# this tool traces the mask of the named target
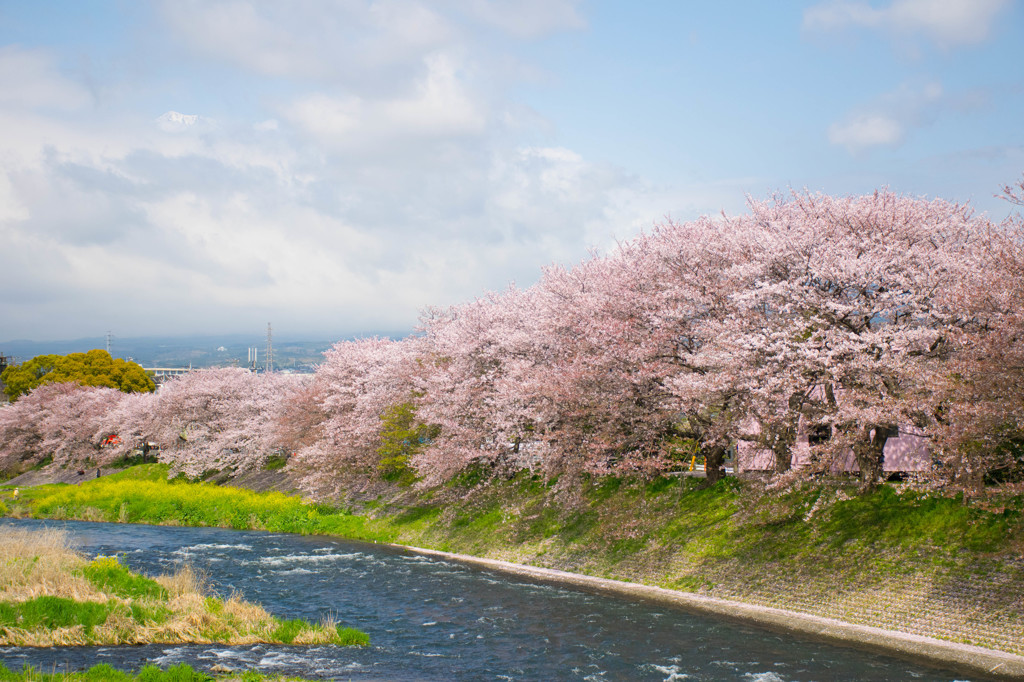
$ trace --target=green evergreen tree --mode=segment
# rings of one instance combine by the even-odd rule
[[[86,386],[100,386],[118,389],[124,392],[151,392],[155,390],[155,383],[137,363],[111,357],[109,353],[99,348],[83,353],[72,353],[68,355],[42,355],[20,364],[10,366],[0,374],[0,380],[4,385],[4,392],[12,402],[41,384],[71,382]]]

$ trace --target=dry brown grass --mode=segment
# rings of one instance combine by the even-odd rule
[[[106,597],[80,575],[75,575],[75,571],[87,563],[85,557],[72,548],[68,535],[62,531],[49,529],[40,531],[7,530],[0,539],[0,601],[19,602],[46,595],[69,598],[78,601],[103,601]]]
[[[206,577],[194,571],[191,566],[185,565],[176,574],[159,576],[156,581],[166,588],[171,599],[187,595],[206,594],[209,590]]]
[[[105,621],[87,633],[82,626],[26,629],[0,626],[0,645],[29,646],[97,645],[155,643],[201,643],[250,644],[276,641],[273,634],[281,623],[259,605],[246,602],[238,594],[223,600],[211,597],[206,579],[187,566],[172,575],[161,576],[155,580],[167,591],[166,599],[155,597],[126,598],[97,589],[80,572],[89,562],[82,554],[74,550],[66,533],[54,530],[36,531],[15,530],[4,533],[0,540],[0,602],[24,602],[44,595],[105,604],[111,609]],[[337,632],[333,622],[314,626],[296,638],[294,644],[326,644],[337,639]],[[157,621],[141,622],[133,618],[130,610],[133,605],[164,614]]]

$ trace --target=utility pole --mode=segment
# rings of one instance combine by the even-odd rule
[[[273,357],[272,334],[272,330],[271,323],[268,321],[267,330],[266,366],[266,372],[273,372]]]

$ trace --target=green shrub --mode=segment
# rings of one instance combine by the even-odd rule
[[[266,471],[274,471],[283,469],[287,464],[289,457],[286,452],[277,452],[267,457],[262,466],[262,469]]]
[[[382,429],[380,435],[381,443],[377,450],[380,460],[377,468],[382,479],[410,486],[416,479],[416,473],[410,464],[411,458],[440,433],[439,426],[425,424],[416,421],[416,408],[412,402],[404,402],[389,407],[381,417]]]

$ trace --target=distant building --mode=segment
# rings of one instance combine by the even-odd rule
[[[170,378],[190,373],[197,370],[193,369],[191,365],[188,367],[157,367],[143,368],[146,373],[153,379],[155,383],[159,386]]]

